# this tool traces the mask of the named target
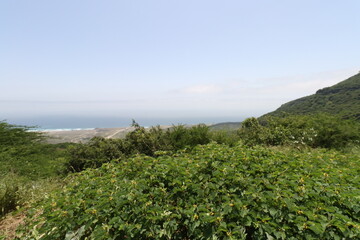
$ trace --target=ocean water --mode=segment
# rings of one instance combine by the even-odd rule
[[[55,117],[38,117],[16,118],[3,119],[7,122],[11,124],[31,126],[36,130],[72,130],[103,128],[126,127],[131,125],[133,119],[142,126],[147,127],[159,125],[167,125],[190,124],[200,124],[198,123],[213,124],[223,122],[238,122],[243,121],[246,117],[198,117],[190,118],[192,117],[174,118],[147,118],[141,117],[137,118],[125,117],[89,117],[67,116],[59,116]]]

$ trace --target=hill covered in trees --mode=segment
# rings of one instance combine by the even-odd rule
[[[324,88],[317,91],[315,94],[291,101],[282,105],[282,106],[273,112],[266,114],[267,115],[278,116],[284,113],[295,114],[310,114],[323,112],[333,114],[337,114],[345,118],[355,118],[360,120],[360,73],[355,75],[333,86]]]

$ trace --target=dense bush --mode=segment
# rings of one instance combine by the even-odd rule
[[[269,117],[263,118],[260,122],[255,118],[246,119],[242,124],[242,128],[238,131],[239,135],[247,145],[253,145],[262,144],[275,146],[280,145],[307,146],[312,147],[344,149],[348,145],[360,145],[360,123],[357,121],[349,119],[345,120],[337,116],[325,114],[319,114],[315,115],[289,115],[281,117]]]
[[[124,139],[107,139],[96,137],[89,142],[84,144],[79,144],[69,149],[70,159],[66,164],[67,172],[78,172],[88,168],[95,168],[100,166],[105,163],[115,159],[121,159],[138,154],[144,154],[150,156],[155,156],[156,151],[161,151],[174,152],[185,148],[190,149],[198,145],[206,144],[213,141],[231,146],[242,140],[246,145],[251,146],[261,144],[273,146],[286,145],[298,147],[327,148],[343,149],[350,145],[360,145],[360,123],[353,120],[344,120],[339,117],[325,114],[319,114],[310,116],[302,115],[288,115],[281,117],[269,117],[259,120],[255,118],[249,118],[244,121],[237,135],[232,132],[210,131],[208,126],[204,125],[199,125],[188,127],[181,125],[172,127],[165,130],[160,128],[159,126],[148,129],[140,126],[135,122],[133,123],[134,131],[128,133]]]
[[[0,152],[0,162],[1,166],[0,171],[0,217],[9,212],[27,203],[33,199],[39,199],[39,196],[34,196],[35,192],[41,192],[41,187],[46,186],[42,183],[40,188],[38,182],[44,181],[42,179],[54,178],[58,177],[65,158],[58,157],[60,153],[52,152],[45,152],[37,154],[33,153],[26,156],[24,152],[18,152],[18,157],[15,152],[20,150],[20,148],[12,149],[14,152],[10,154],[6,152]]]
[[[210,140],[217,143],[222,144],[228,145],[229,146],[233,146],[239,142],[240,141],[240,137],[235,130],[228,130],[230,131],[224,130],[215,130],[210,132]]]
[[[32,144],[32,143],[41,141],[43,138],[42,134],[38,132],[35,132],[29,131],[32,127],[22,126],[10,124],[4,121],[0,121],[0,150],[4,150],[8,147],[23,145],[27,145]]]
[[[12,125],[5,122],[0,122],[0,209],[0,217],[9,212],[16,209],[16,207],[21,206],[31,199],[35,199],[32,194],[39,191],[37,181],[44,178],[55,177],[60,173],[66,158],[66,154],[64,150],[65,146],[61,146],[42,143],[43,137],[41,133],[29,131],[31,128],[23,126]],[[25,189],[29,187],[31,189]]]
[[[206,144],[210,142],[213,135],[210,134],[209,129],[206,125],[198,125],[190,127],[186,127],[182,125],[174,126],[165,130],[160,128],[159,126],[148,129],[140,126],[135,122],[133,124],[134,130],[126,135],[124,139],[108,139],[97,137],[93,138],[87,143],[74,145],[69,148],[70,159],[66,164],[66,168],[68,172],[78,172],[88,168],[95,168],[100,166],[105,163],[115,159],[119,160],[137,154],[144,154],[150,156],[155,156],[157,151],[167,151],[171,152],[186,148],[192,148],[200,144]]]
[[[83,170],[86,168],[95,168],[101,166],[103,163],[108,162],[114,159],[118,159],[122,158],[127,151],[123,141],[120,139],[107,139],[99,137],[93,137],[88,143],[84,144],[76,144],[71,146],[67,149],[70,156],[68,160],[65,164],[65,168],[67,172],[78,172]]]
[[[35,180],[36,179],[54,176],[59,173],[67,155],[65,150],[69,144],[54,145],[41,142],[44,138],[42,134],[38,132],[29,131],[31,128],[23,126],[13,125],[4,122],[0,122],[0,177],[9,173],[15,174]]]
[[[344,155],[335,151],[313,150],[309,152],[271,150],[263,147],[248,148],[239,145],[232,147],[212,143],[207,145],[195,147],[191,152],[185,152],[154,158],[140,155],[117,162],[108,163],[97,169],[90,169],[69,177],[63,190],[49,197],[38,210],[34,209],[35,216],[20,233],[19,239],[56,239],[356,239],[360,238],[360,203],[359,176],[360,160],[358,155]]]
[[[59,148],[55,145],[47,144],[33,144],[31,145],[22,145],[11,147],[6,150],[0,151],[0,162],[1,166],[0,171],[0,176],[8,173],[12,173],[29,178],[29,179],[34,180],[41,178],[52,177],[60,174],[63,170],[63,166],[67,159],[67,154],[65,148]]]
[[[241,127],[238,131],[239,137],[243,140],[246,145],[252,146],[260,144],[264,144],[268,143],[267,138],[269,134],[268,133],[267,129],[261,125],[257,119],[253,117],[252,117],[243,121]]]

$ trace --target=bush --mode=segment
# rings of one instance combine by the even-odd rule
[[[243,140],[245,144],[249,146],[253,146],[259,144],[265,144],[266,142],[267,130],[265,127],[261,126],[259,122],[256,118],[252,117],[243,121],[241,127],[238,131],[239,137]]]
[[[217,130],[210,132],[210,140],[220,144],[224,144],[229,146],[233,146],[240,141],[240,138],[236,131],[228,131]]]
[[[30,220],[29,224],[22,232],[20,239],[32,239],[36,235],[44,239],[275,239],[360,239],[359,190],[360,179],[357,177],[360,166],[359,155],[345,155],[335,151],[313,150],[309,152],[290,151],[284,152],[259,147],[251,148],[240,146],[231,147],[215,144],[194,147],[192,152],[178,153],[172,156],[163,156],[156,158],[141,156],[122,160],[120,164],[116,162],[108,163],[97,169],[89,169],[68,178],[68,185],[60,192],[56,193],[39,206],[44,212]]]
[[[0,173],[0,177],[9,173],[15,174],[19,176],[23,176],[33,180],[41,178],[57,176],[61,171],[62,165],[66,158],[66,154],[62,146],[56,145],[46,144],[42,142],[43,137],[40,133],[34,132],[29,132],[30,127],[26,127],[8,124],[4,122],[0,122],[0,166],[1,164]]]
[[[209,129],[206,125],[202,124],[201,124],[194,126],[190,127],[186,127],[183,125],[174,126],[166,131],[165,137],[169,143],[171,149],[174,150],[178,150],[183,149],[187,147],[192,148],[200,144],[206,144],[210,142],[210,134]]]
[[[84,144],[78,144],[70,146],[67,150],[69,155],[69,160],[65,164],[65,168],[66,172],[78,172],[83,170],[87,168],[95,168],[100,167],[103,163],[108,162],[114,159],[119,159],[123,158],[128,151],[123,140],[119,139],[107,139],[100,137],[93,137],[88,143]]]
[[[360,124],[358,121],[349,119],[346,120],[336,116],[325,114],[319,114],[315,115],[289,115],[282,117],[268,117],[261,119],[261,124],[256,118],[250,118],[244,121],[241,128],[238,132],[239,135],[247,145],[254,146],[252,145],[262,144],[274,146],[281,145],[290,145],[299,147],[304,146],[312,147],[343,149],[350,145],[359,145],[360,141]]]
[[[63,172],[63,165],[67,160],[67,155],[64,149],[58,149],[56,145],[44,144],[34,144],[32,145],[25,145],[8,148],[7,150],[0,152],[0,162],[1,166],[0,171],[0,177],[9,173],[13,173],[22,176],[26,177],[33,180],[49,177],[53,177],[57,176]]]
[[[42,143],[43,137],[40,133],[28,131],[32,128],[22,126],[12,125],[5,122],[0,122],[0,212],[0,217],[34,200],[42,197],[47,188],[44,184],[38,185],[46,178],[58,176],[65,161],[66,157],[63,147],[57,145],[53,145]]]
[[[144,154],[149,156],[153,156],[156,151],[162,150],[166,150],[170,147],[168,141],[164,132],[159,126],[153,127],[148,130],[134,122],[132,126],[135,127],[135,130],[127,134],[124,141],[129,147],[128,155],[136,153],[139,154]]]
[[[172,152],[186,148],[192,148],[199,144],[208,144],[211,140],[209,129],[206,125],[199,125],[188,128],[182,125],[172,127],[166,130],[161,129],[159,126],[146,129],[134,122],[132,126],[136,129],[126,135],[124,139],[107,139],[99,137],[96,137],[90,140],[90,142],[83,144],[78,144],[70,147],[69,150],[70,159],[65,163],[66,172],[78,172],[88,168],[95,168],[99,167],[104,163],[109,162],[116,159],[119,160],[138,154],[144,154],[148,156],[156,156],[156,153],[161,151]]]
[[[31,127],[15,125],[2,121],[0,121],[0,150],[3,150],[9,147],[15,146],[32,144],[32,143],[41,141],[43,139],[43,135],[41,134],[42,133],[29,131]]]

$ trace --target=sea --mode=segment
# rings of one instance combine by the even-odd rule
[[[30,117],[1,119],[11,124],[33,127],[32,130],[39,131],[66,131],[91,129],[100,128],[107,128],[126,127],[131,126],[133,120],[141,126],[146,127],[161,125],[177,125],[182,124],[187,125],[187,124],[191,125],[203,123],[206,124],[213,124],[225,122],[242,122],[246,117],[200,117],[154,118],[140,117],[136,118],[128,117],[90,117],[68,116],[52,116],[50,117]]]

